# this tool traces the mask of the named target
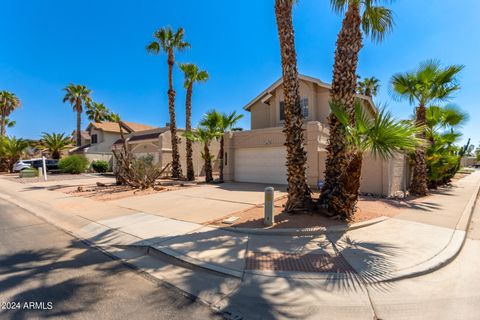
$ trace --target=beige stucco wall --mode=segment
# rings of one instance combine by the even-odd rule
[[[142,154],[140,155],[150,154],[154,155],[156,164],[157,162],[162,168],[172,161],[171,151],[171,135],[170,131],[161,133],[158,140],[153,140],[133,142],[129,142],[129,150],[134,154]],[[198,176],[204,175],[203,166],[204,168],[204,161],[200,154],[203,150],[203,145],[198,142],[194,142],[192,146],[193,148],[193,162],[195,174]],[[186,138],[182,136],[182,131],[178,131],[177,135],[179,139],[179,146],[180,162],[182,167],[182,171],[185,176],[186,172]],[[218,171],[219,141],[213,141],[210,146],[210,151],[214,157],[214,171]]]
[[[408,170],[405,155],[397,154],[391,159],[384,160],[380,158],[376,158],[365,152],[363,161],[360,192],[365,193],[388,196],[398,195],[403,192],[408,184]],[[225,150],[228,160],[225,166],[225,180],[235,180],[235,150],[241,148],[262,148],[283,147],[285,140],[284,135],[282,131],[282,127],[275,127],[256,130],[239,132],[230,132],[225,135]],[[316,190],[318,181],[324,179],[325,164],[329,130],[327,126],[317,121],[311,121],[305,124],[305,147],[307,154],[307,180],[309,185]]]
[[[279,85],[274,91],[270,93],[272,95],[268,102],[269,104],[264,103],[259,100],[250,107],[251,125],[251,129],[253,130],[272,127],[278,127],[283,126],[284,121],[280,121],[280,102],[284,100],[283,90],[283,86]],[[317,121],[323,124],[328,124],[327,120],[330,113],[330,108],[329,104],[330,98],[330,89],[320,86],[310,81],[300,80],[300,98],[308,98],[308,109],[309,107],[308,117],[303,121],[306,123],[310,121]],[[362,104],[370,115],[373,115],[365,100],[360,100]]]
[[[477,163],[476,158],[477,157],[462,157],[461,160],[461,166],[464,167],[473,166]]]
[[[113,143],[119,139],[120,139],[120,133],[105,132],[102,130],[98,130],[94,128],[91,128],[90,133],[91,136],[97,133],[97,137],[98,143],[92,144],[91,145],[88,149],[88,153],[107,153],[111,152],[111,150]]]

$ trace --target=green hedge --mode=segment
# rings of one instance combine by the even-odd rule
[[[107,161],[101,160],[96,160],[91,163],[91,165],[92,169],[96,172],[99,173],[103,173],[107,172],[109,168],[109,164]]]
[[[89,163],[86,157],[85,157],[81,155],[72,155],[61,159],[58,164],[59,168],[63,173],[78,174],[85,172],[88,167]]]

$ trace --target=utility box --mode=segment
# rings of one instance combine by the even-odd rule
[[[274,206],[274,188],[272,187],[266,187],[264,193],[265,196],[264,201],[264,225],[268,226],[272,226],[274,223],[274,211],[273,213]]]

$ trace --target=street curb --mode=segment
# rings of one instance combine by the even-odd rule
[[[270,235],[285,236],[289,235],[293,236],[314,235],[321,235],[331,233],[342,233],[361,228],[373,225],[384,221],[390,219],[390,217],[382,216],[377,218],[362,222],[356,223],[350,225],[344,226],[340,225],[328,227],[312,228],[295,228],[273,229],[240,228],[234,227],[225,227],[211,226],[219,229],[236,233],[239,233],[251,235]]]
[[[418,265],[405,269],[399,271],[391,277],[377,281],[376,283],[399,281],[400,280],[412,278],[428,274],[444,267],[453,261],[460,253],[466,241],[468,230],[477,200],[480,194],[480,184],[476,186],[476,190],[470,199],[460,218],[458,220],[457,224],[447,245],[433,257],[426,261]],[[457,229],[460,222],[466,218],[466,230],[461,230]]]
[[[243,276],[243,271],[236,270],[224,267],[220,265],[214,264],[196,259],[183,254],[173,250],[166,248],[156,248],[148,245],[148,254],[155,257],[155,252],[161,253],[189,264],[193,266],[222,274],[228,276],[232,276],[241,279]]]

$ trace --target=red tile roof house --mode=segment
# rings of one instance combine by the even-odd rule
[[[82,134],[82,146],[74,148],[69,151],[70,154],[82,154],[86,156],[89,161],[100,160],[108,161],[111,165],[113,160],[112,146],[120,137],[120,132],[119,125],[114,122],[103,122],[99,123],[91,122]],[[154,128],[155,127],[147,125],[131,122],[123,122],[123,130],[125,135],[135,132],[147,130]]]
[[[286,184],[286,150],[284,145],[285,139],[282,131],[284,120],[283,107],[283,92],[282,79],[278,79],[243,108],[250,113],[251,121],[251,130],[227,133],[225,138],[225,179],[234,181],[253,182],[271,184]],[[299,74],[301,102],[303,110],[307,157],[307,179],[310,186],[316,190],[319,181],[323,180],[329,131],[327,119],[330,112],[329,102],[331,86],[318,79]],[[392,159],[384,160],[380,158],[374,158],[369,154],[365,154],[363,163],[362,172],[361,192],[387,196],[399,195],[404,193],[407,188],[409,180],[409,168],[407,159],[404,155],[398,154]],[[361,95],[357,95],[365,109],[372,115],[377,112],[371,98]]]
[[[126,135],[127,148],[132,152],[135,157],[145,156],[151,154],[154,158],[154,162],[158,164],[163,168],[171,162],[172,158],[171,137],[170,129],[167,125],[166,127],[156,128],[140,131],[136,131]],[[196,176],[204,176],[204,161],[202,157],[203,145],[197,141],[192,144],[193,152],[193,165]],[[177,128],[177,136],[179,139],[179,147],[180,161],[183,174],[186,175],[186,139],[183,135],[185,129]],[[219,164],[218,160],[219,146],[219,141],[211,141],[210,148],[211,153],[214,157],[213,162],[214,172],[218,171]],[[121,138],[114,142],[113,148],[120,148],[122,143]],[[167,169],[166,173],[170,172]]]

